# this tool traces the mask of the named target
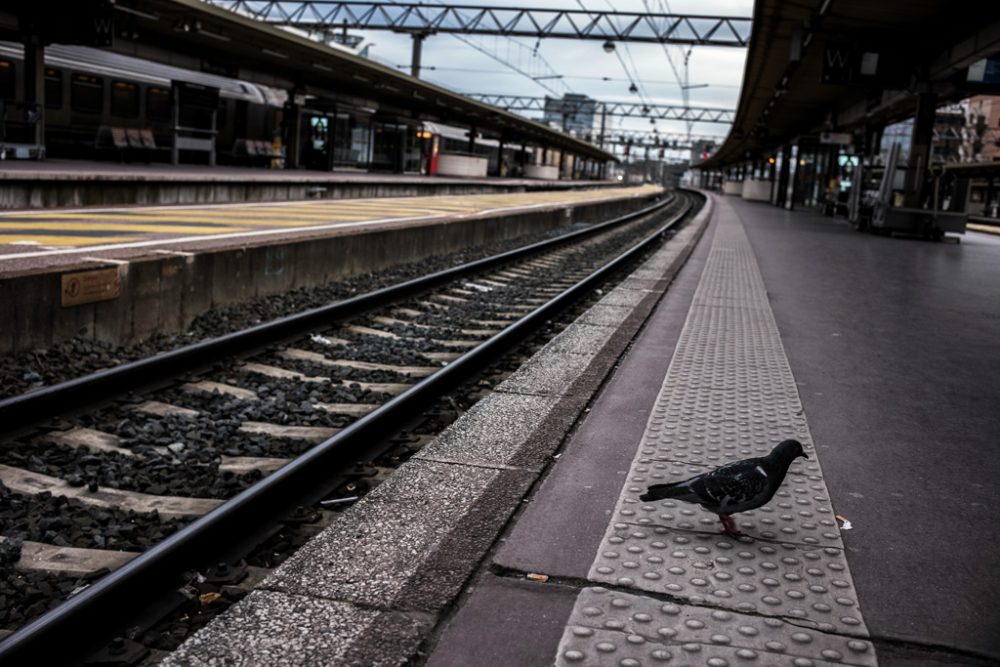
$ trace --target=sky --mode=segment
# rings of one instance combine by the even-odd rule
[[[566,91],[588,95],[596,100],[663,104],[682,104],[681,86],[668,62],[663,45],[642,43],[617,44],[618,55],[603,52],[601,40],[537,39],[537,49],[565,85],[549,80],[544,81],[560,93]],[[423,44],[421,78],[459,92],[540,96],[553,94],[537,82],[504,66],[451,35],[438,34],[427,37]],[[690,105],[730,109],[735,109],[738,101],[746,54],[746,48],[695,46],[689,57],[689,86],[709,85],[689,89]],[[672,13],[747,17],[752,15],[753,0],[543,0],[454,0],[459,5],[579,9],[637,12],[658,11],[666,5]],[[365,44],[372,44],[367,54],[378,62],[409,72],[412,39],[407,35],[383,31],[352,31],[365,37]],[[524,48],[512,45],[507,38],[476,37],[477,42],[516,60],[524,68],[531,67],[536,40],[531,38],[517,38]],[[658,120],[652,125],[648,118],[615,118],[608,121],[615,128],[650,131],[655,127],[659,133],[684,133],[685,122]],[[693,124],[691,134],[723,136],[730,130],[728,124],[702,122]],[[679,72],[683,75],[683,55],[687,47],[671,44],[668,48]],[[635,80],[641,91],[638,95],[628,93],[630,78]],[[424,4],[443,4],[439,2],[425,0]]]

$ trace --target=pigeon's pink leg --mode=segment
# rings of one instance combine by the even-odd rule
[[[734,520],[731,515],[721,514],[719,516],[724,528],[725,534],[735,537],[740,537],[744,535],[738,529]]]

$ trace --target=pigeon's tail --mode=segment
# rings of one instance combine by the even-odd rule
[[[639,497],[640,501],[647,502],[670,498],[675,498],[683,500],[687,500],[691,497],[692,491],[688,480],[681,482],[648,486],[646,493]]]

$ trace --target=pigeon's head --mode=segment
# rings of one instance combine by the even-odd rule
[[[802,445],[799,441],[792,439],[787,439],[778,444],[772,452],[772,455],[779,459],[788,461],[789,463],[795,459],[800,457],[808,459],[809,458],[804,451]]]

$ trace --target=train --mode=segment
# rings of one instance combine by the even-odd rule
[[[476,136],[470,151],[467,129],[407,118],[401,113],[305,97],[291,101],[286,91],[209,72],[197,72],[89,47],[60,45],[46,46],[44,82],[44,150],[25,150],[31,145],[35,110],[24,103],[23,47],[16,43],[0,41],[0,157],[21,156],[151,162],[181,161],[268,167],[299,166],[311,169],[381,171],[415,174],[437,174],[441,155],[473,154],[486,157],[489,175],[522,176],[524,164],[534,156],[517,144],[501,147],[497,139]],[[194,128],[177,156],[173,155],[175,112],[180,126]],[[297,164],[287,166],[289,132],[299,131]],[[210,91],[212,95],[188,95],[194,91]]]

